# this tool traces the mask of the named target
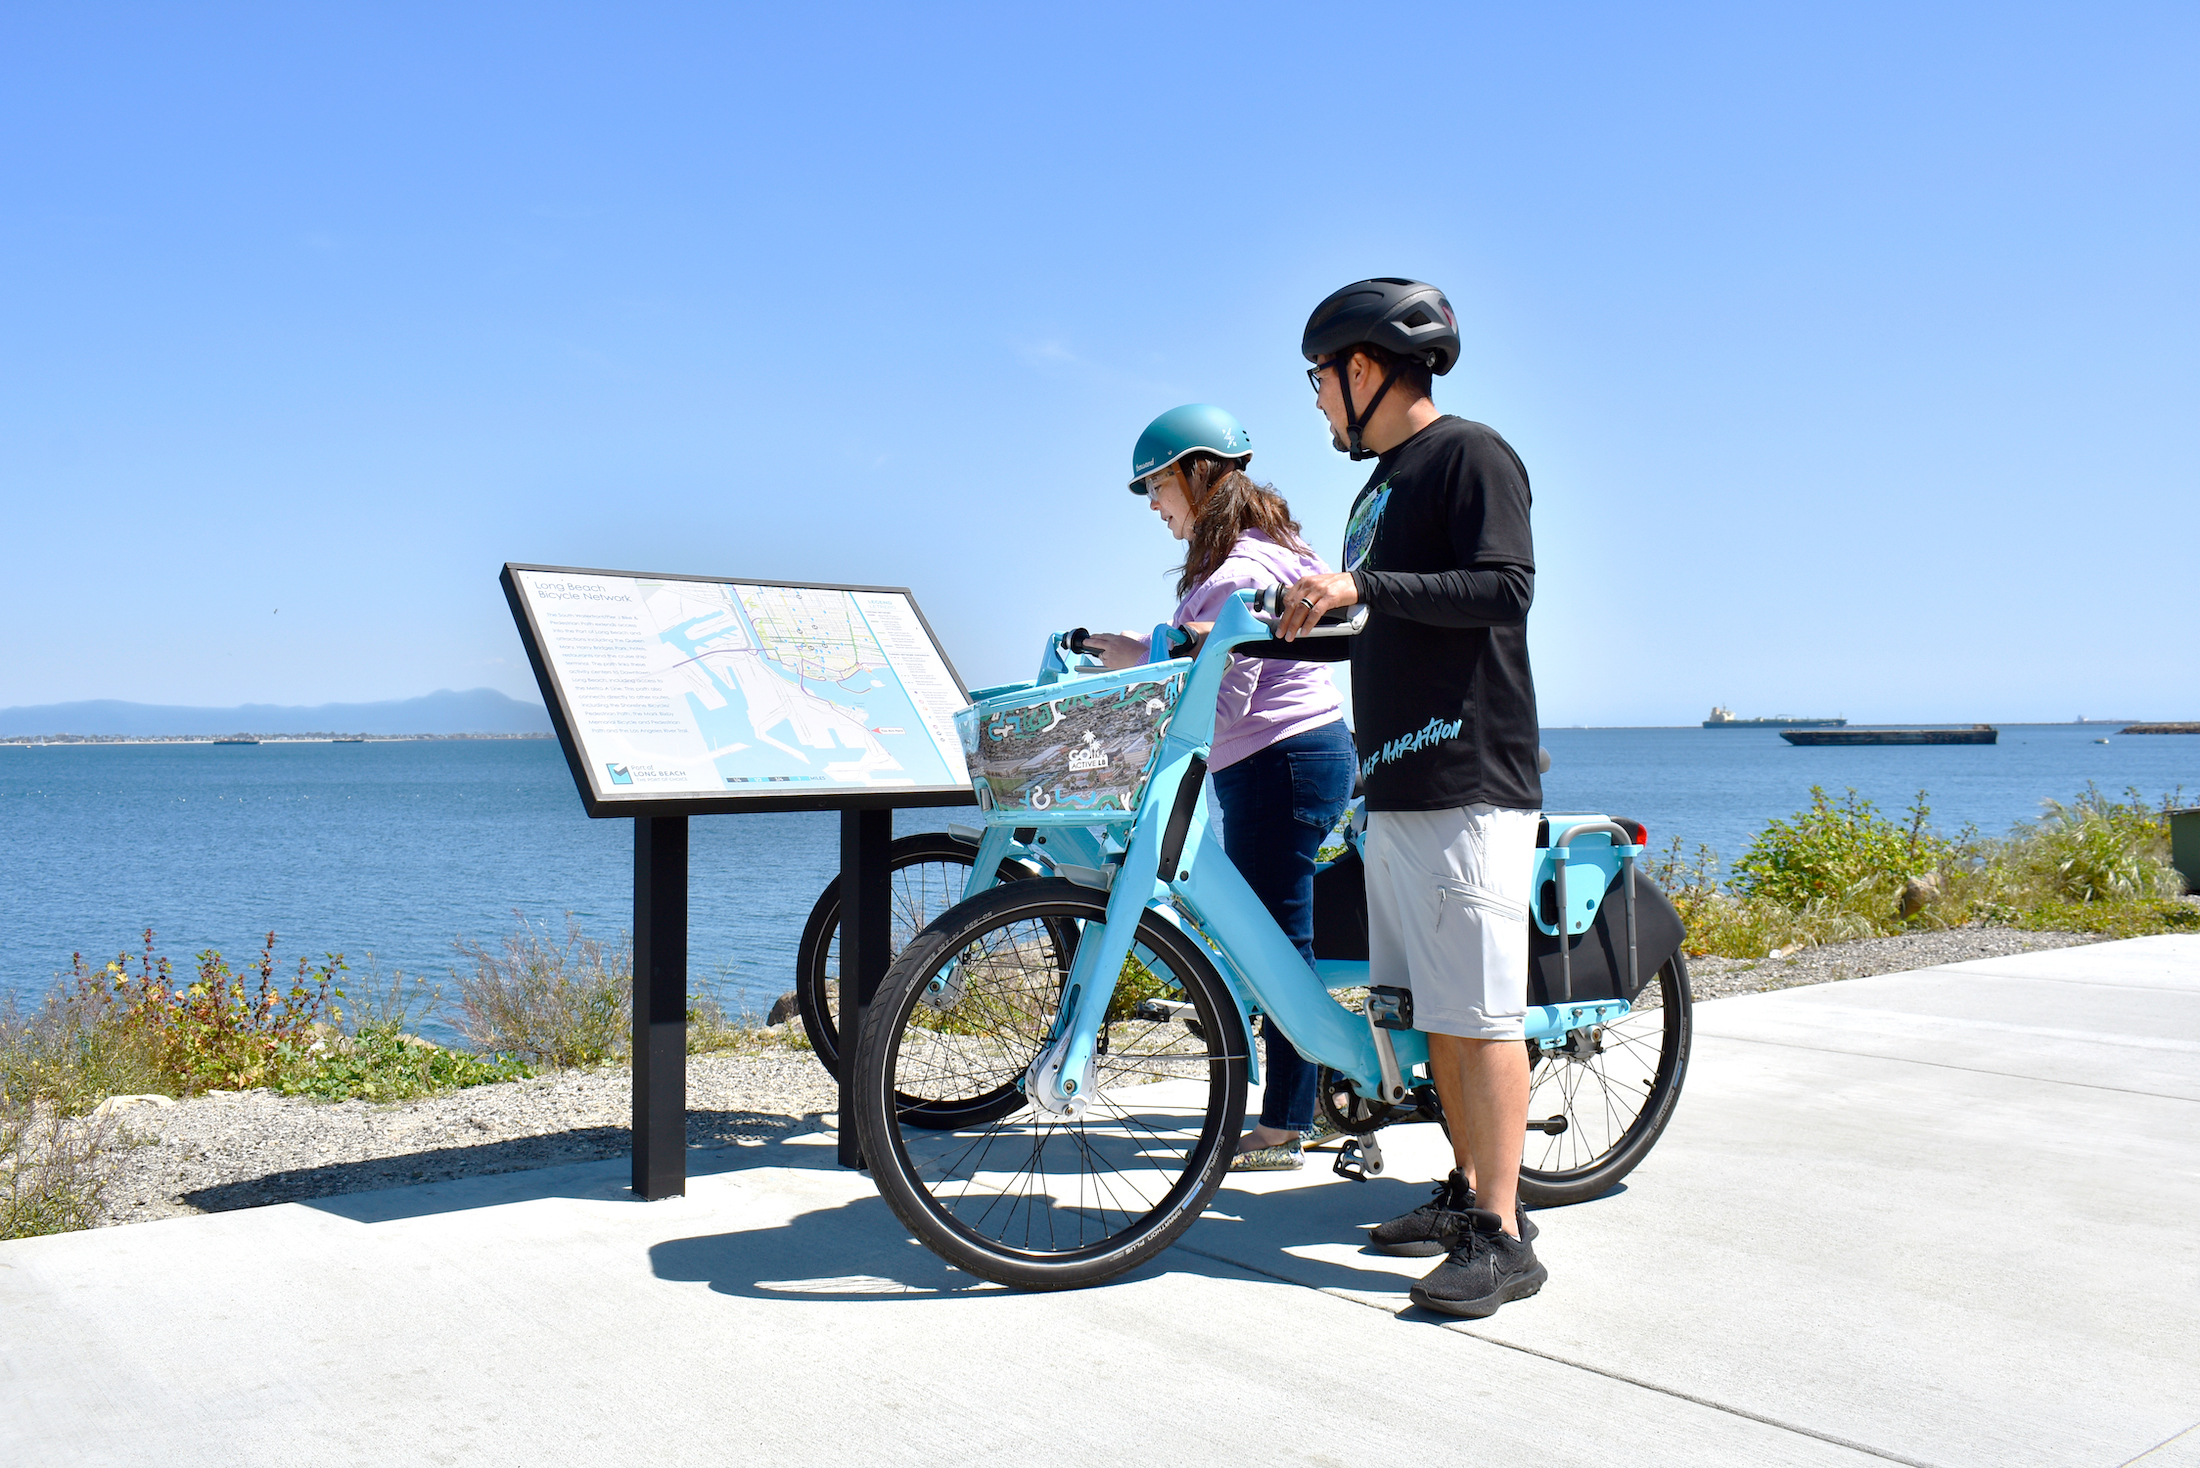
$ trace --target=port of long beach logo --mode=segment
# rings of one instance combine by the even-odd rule
[[[1344,542],[1343,569],[1349,572],[1357,570],[1370,551],[1384,506],[1392,489],[1387,480],[1363,497],[1350,518]]]

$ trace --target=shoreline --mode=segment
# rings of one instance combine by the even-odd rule
[[[483,1085],[400,1103],[321,1102],[264,1091],[222,1093],[119,1111],[97,1228],[454,1179],[617,1158],[630,1152],[631,1074],[622,1065]],[[2107,941],[2099,934],[1960,927],[1825,945],[1771,960],[1700,959],[1690,962],[1692,995],[1698,1002],[2022,952]],[[826,1129],[839,1099],[837,1086],[808,1050],[688,1056],[688,1142],[692,1147],[758,1143]]]

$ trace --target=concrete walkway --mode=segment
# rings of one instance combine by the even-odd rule
[[[1443,1163],[1433,1127],[1388,1132],[1391,1176],[1361,1187],[1313,1170],[1235,1182],[1159,1266],[1105,1289],[1038,1297],[972,1285],[906,1239],[863,1178],[834,1169],[829,1136],[695,1154],[689,1197],[646,1205],[625,1194],[623,1162],[514,1174],[0,1245],[0,1464],[991,1464],[1047,1459],[1092,1468],[1224,1463],[1362,1465],[1464,1451],[1486,1461],[1544,1464],[2200,1465],[2200,939],[2155,937],[1713,1002],[1698,1008],[1695,1061],[1672,1130],[1622,1191],[1541,1217],[1549,1286],[1484,1323],[1450,1322],[1409,1308],[1403,1290],[1428,1264],[1360,1253],[1357,1228],[1415,1205]]]

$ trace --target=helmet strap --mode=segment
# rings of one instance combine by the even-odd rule
[[[1378,457],[1378,452],[1364,447],[1362,440],[1363,429],[1386,395],[1394,379],[1394,374],[1386,368],[1383,381],[1370,400],[1364,412],[1356,412],[1349,380],[1349,360],[1353,353],[1347,352],[1339,362],[1338,383],[1347,419],[1348,455],[1353,462]]]

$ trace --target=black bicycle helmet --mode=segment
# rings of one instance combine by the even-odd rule
[[[1446,375],[1458,358],[1460,347],[1455,313],[1441,291],[1430,284],[1401,278],[1371,278],[1341,288],[1320,303],[1309,318],[1302,337],[1302,355],[1318,364],[1363,343],[1425,362],[1433,375]],[[1348,383],[1341,382],[1349,436],[1348,453],[1354,461],[1376,456],[1361,445],[1361,430],[1390,388],[1388,375],[1364,410],[1356,410]]]

